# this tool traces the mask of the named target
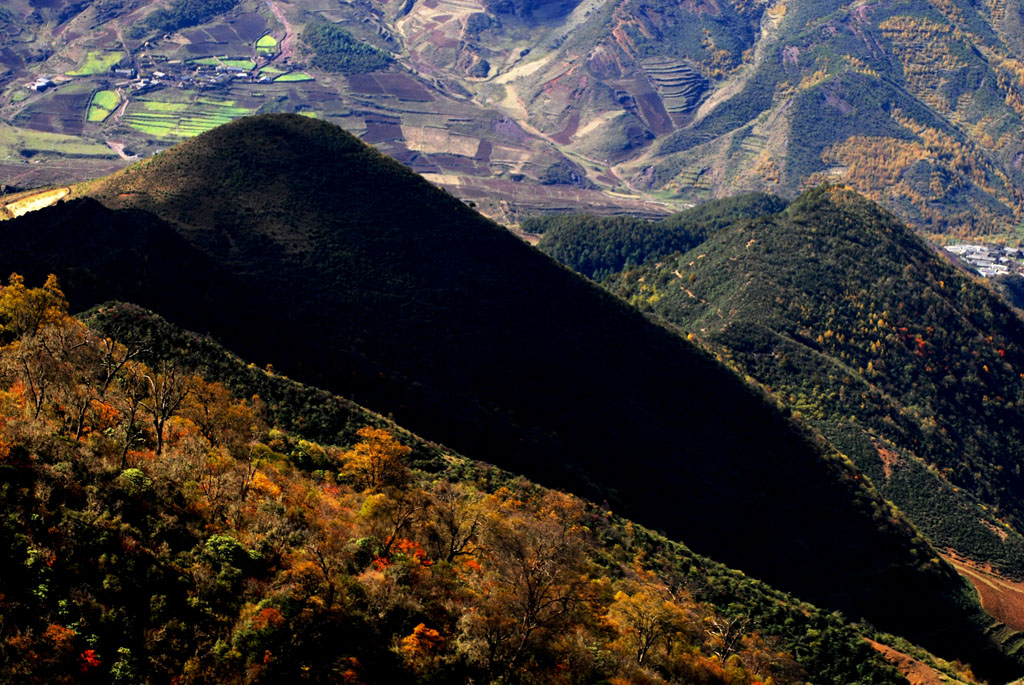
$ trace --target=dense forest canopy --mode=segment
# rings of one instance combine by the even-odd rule
[[[392,62],[391,57],[384,52],[366,43],[357,40],[347,31],[339,26],[323,21],[314,21],[307,25],[300,37],[313,50],[312,65],[328,71],[352,74],[379,70],[387,67]]]
[[[700,244],[713,232],[740,220],[754,218],[781,211],[786,207],[785,200],[761,193],[751,193],[727,199],[710,201],[693,208],[656,221],[627,216],[613,217],[600,217],[584,214],[553,215],[528,218],[521,223],[524,231],[542,235],[538,247],[559,261],[588,277],[598,280],[629,267],[678,252],[685,252]]]

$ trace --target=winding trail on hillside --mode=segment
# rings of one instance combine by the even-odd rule
[[[293,55],[293,46],[296,35],[293,27],[287,19],[276,0],[268,0],[269,7],[279,22],[284,26],[285,34],[280,43],[280,56],[283,58],[291,58]]]

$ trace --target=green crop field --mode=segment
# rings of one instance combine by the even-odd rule
[[[251,59],[229,59],[225,57],[208,57],[191,60],[191,63],[204,66],[218,66],[233,67],[248,70],[254,69],[256,65]]]
[[[190,105],[186,103],[167,102],[159,101],[141,101],[142,106],[147,110],[153,112],[178,112],[187,110]]]
[[[87,76],[106,73],[123,59],[125,53],[117,52],[90,51],[87,55],[86,60],[77,70],[66,73],[71,76]]]
[[[235,107],[235,100],[225,100],[209,97],[201,97],[196,98],[196,104],[207,105],[211,105],[219,107]]]
[[[123,119],[126,124],[138,131],[157,138],[188,138],[204,132],[235,119],[252,113],[252,109],[235,106],[235,100],[219,100],[208,97],[200,97],[189,103],[155,100],[140,100],[133,104]]]
[[[304,72],[291,72],[275,78],[275,82],[301,82],[314,80],[313,78]]]
[[[260,75],[271,76],[275,76],[280,75],[286,73],[286,71],[275,66],[270,65],[265,67],[260,70]]]
[[[109,90],[100,90],[95,93],[88,109],[87,120],[91,123],[100,123],[106,120],[110,116],[120,103],[120,97],[115,91]]]
[[[277,51],[278,45],[278,40],[271,35],[267,34],[260,38],[256,43],[256,49],[259,54],[266,55],[272,55]]]

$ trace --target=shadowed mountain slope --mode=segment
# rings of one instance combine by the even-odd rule
[[[377,411],[386,412],[423,436],[542,481],[613,502],[614,507],[683,540],[698,550],[831,608],[868,618],[884,629],[905,634],[944,654],[969,660],[990,679],[1006,678],[1023,670],[984,635],[985,618],[953,570],[873,491],[849,464],[708,355],[547,258],[337,127],[296,116],[263,116],[221,127],[117,175],[76,189],[102,203],[115,216],[143,212],[167,224],[248,291],[244,299],[201,300],[187,316],[241,354],[347,396]],[[105,244],[77,256],[51,248],[58,236],[40,242],[16,219],[4,226],[4,243],[55,255],[47,268],[62,276],[71,266],[92,271],[106,268]],[[162,290],[151,283],[141,304],[160,311],[178,296],[174,286],[191,275],[184,269]],[[65,229],[102,235],[104,228],[83,222]],[[3,249],[0,268],[19,268]],[[58,207],[47,214],[54,224],[68,208]],[[69,288],[71,301],[92,305]],[[220,318],[230,310],[237,326]]]
[[[564,679],[567,663],[575,682],[701,683],[707,685],[895,684],[908,682],[883,661],[876,639],[929,664],[966,685],[977,681],[964,668],[938,660],[919,648],[798,600],[598,507],[424,441],[355,403],[250,365],[207,338],[188,332],[135,305],[108,303],[84,313],[91,330],[68,318],[55,281],[38,290],[17,283],[0,289],[5,343],[20,331],[17,343],[0,348],[5,398],[20,398],[43,377],[49,384],[42,402],[3,402],[0,540],[11,559],[0,576],[0,682],[32,685],[73,682],[198,683],[477,682],[545,683]],[[162,377],[172,389],[190,388],[175,412],[159,452],[156,425],[135,433],[130,405],[137,375]],[[39,300],[47,305],[46,321],[36,331],[24,326]],[[649,641],[644,618],[652,616],[672,629]],[[528,592],[554,601],[553,611],[536,614]],[[426,657],[412,642],[424,633],[434,640]],[[69,422],[68,408],[86,398],[86,413]],[[388,514],[400,506],[417,514],[396,522]],[[388,471],[372,471],[371,455],[387,461]],[[113,369],[107,362],[134,359]],[[329,441],[309,442],[317,432]]]
[[[995,566],[1013,577],[1022,577],[1024,506],[1020,468],[1024,435],[1024,324],[996,295],[945,261],[889,214],[850,192],[822,187],[801,196],[784,212],[724,228],[689,252],[666,257],[608,279],[609,286],[645,310],[656,313],[694,335],[741,372],[754,377],[833,440],[937,545]]]

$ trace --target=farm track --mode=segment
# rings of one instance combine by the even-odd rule
[[[285,29],[285,34],[280,43],[280,55],[282,59],[290,59],[293,55],[293,48],[296,35],[294,29],[284,14],[276,0],[268,0],[268,5],[275,16]]]
[[[886,645],[871,640],[867,640],[871,647],[880,653],[884,659],[890,663],[905,676],[911,685],[951,685],[962,684],[962,681],[954,679],[940,672],[928,665],[906,654]]]
[[[943,557],[952,564],[960,574],[966,578],[975,588],[979,595],[983,608],[992,616],[1013,630],[1024,631],[1024,582],[1017,582],[1004,578],[990,569],[951,554],[947,554]]]

